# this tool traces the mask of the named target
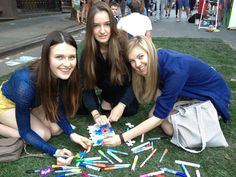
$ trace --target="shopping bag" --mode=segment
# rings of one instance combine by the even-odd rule
[[[0,138],[0,162],[1,162],[13,161],[19,159],[24,146],[24,143],[22,139],[20,138]]]
[[[195,103],[187,106],[178,106],[176,109],[177,113],[170,115],[170,120],[173,126],[174,133],[172,137],[171,142],[189,152],[194,153],[199,153],[203,151],[207,147],[228,147],[228,144],[224,136],[220,126],[217,111],[209,99],[208,101]],[[198,150],[194,149],[196,148],[201,148]]]

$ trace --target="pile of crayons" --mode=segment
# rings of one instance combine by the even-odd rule
[[[131,150],[133,154],[138,154],[138,153],[152,149],[153,149],[153,144],[152,146],[149,140],[148,142],[146,142],[135,147],[131,149]]]
[[[103,171],[116,170],[114,169],[128,168],[132,165],[130,164],[121,164],[124,161],[114,153],[125,155],[128,155],[128,153],[120,151],[118,151],[110,148],[108,149],[107,150],[107,156],[103,151],[99,150],[98,151],[101,156],[100,156],[100,157],[86,158],[80,158],[75,160],[76,162],[76,166],[84,167],[87,168],[98,171],[105,170]],[[109,155],[118,162],[121,163],[119,164],[115,164],[111,158],[108,155]],[[106,159],[107,160],[101,160],[101,157],[102,155],[102,157]]]
[[[187,166],[193,167],[197,168],[196,171],[196,177],[200,177],[200,172],[198,168],[201,168],[200,167],[200,165],[195,163],[188,162],[184,161],[176,160],[175,161],[176,164],[180,164],[181,167],[183,172],[174,170],[169,168],[163,167],[160,168],[160,171],[153,172],[145,174],[140,175],[139,177],[149,177],[158,175],[166,173],[170,173],[175,175],[177,176],[186,177],[190,177],[190,175],[186,167]]]
[[[131,148],[132,154],[135,154],[132,165],[129,163],[124,163],[121,157],[124,155],[126,156],[130,155],[126,152],[120,151],[110,148],[107,149],[105,154],[102,150],[97,150],[100,156],[94,157],[87,157],[83,155],[79,155],[73,156],[76,164],[75,166],[61,166],[53,165],[49,167],[43,169],[37,170],[27,170],[26,173],[38,173],[42,176],[47,176],[51,174],[59,174],[55,177],[62,177],[71,176],[79,174],[85,177],[103,177],[98,175],[88,173],[83,171],[82,169],[90,169],[98,172],[103,171],[109,171],[119,169],[129,168],[134,172],[138,162],[139,156],[138,154],[145,151],[150,150],[150,153],[144,161],[140,163],[139,169],[141,168],[146,164],[148,160],[155,156],[157,149],[155,149],[151,141],[162,139],[160,138],[153,138],[146,142],[141,144],[135,147]],[[180,164],[182,171],[179,171],[165,167],[162,167],[157,171],[152,172],[140,175],[139,177],[147,177],[160,175],[165,173],[169,173],[173,174],[177,176],[186,177],[191,177],[186,167],[187,166],[198,168],[196,170],[196,177],[200,177],[200,170],[199,172],[200,165],[194,163],[177,160],[175,160],[175,164]],[[164,158],[168,154],[168,150],[169,149],[165,148],[162,154],[158,159],[157,163],[162,163]],[[68,158],[70,156],[64,155],[56,154],[53,156],[58,157]]]

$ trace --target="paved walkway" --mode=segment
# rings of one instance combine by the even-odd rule
[[[23,18],[15,20],[2,22],[0,20],[0,75],[4,75],[9,73],[15,70],[20,65],[14,65],[15,60],[20,61],[20,62],[30,60],[29,56],[39,57],[40,55],[41,46],[40,45],[45,38],[48,33],[54,30],[64,30],[72,34],[79,43],[84,37],[84,25],[77,25],[76,21],[70,20],[70,13],[55,13],[46,16],[44,15],[40,15],[36,17],[28,18]],[[187,20],[182,19],[182,22],[176,22],[174,11],[173,9],[171,15],[169,19],[164,18],[156,23],[152,19],[153,29],[153,37],[170,37],[203,38],[217,38],[221,39],[226,43],[236,50],[236,30],[230,31],[224,28],[220,28],[220,32],[208,32],[204,29],[197,30],[199,29],[196,25],[188,23]],[[18,54],[14,55],[13,56],[13,52]],[[6,62],[11,62],[7,64]]]
[[[186,18],[182,18],[182,22],[176,22],[175,13],[172,9],[170,19],[163,18],[163,20],[161,21],[156,22],[158,23],[153,22],[153,36],[160,37],[174,37],[179,38],[177,37],[196,38],[215,38],[222,39],[225,43],[229,44],[232,48],[236,49],[236,30],[227,30],[226,28],[220,27],[220,32],[207,32],[206,29],[200,29],[199,31],[198,27],[194,24],[188,23]],[[183,16],[184,17],[185,13]]]
[[[4,22],[0,22],[0,58],[4,55],[9,51],[20,50],[23,48],[37,44],[42,41],[47,34],[51,31],[57,29],[63,29],[71,33],[76,32],[82,28],[85,28],[82,25],[78,26],[75,21],[70,20],[70,13],[57,13],[53,15],[40,16],[15,20]],[[231,31],[224,28],[220,28],[220,32],[208,32],[204,29],[197,30],[199,29],[196,25],[188,23],[187,20],[177,23],[175,17],[173,9],[170,19],[163,18],[163,20],[156,22],[158,23],[153,22],[153,37],[181,37],[204,38],[219,38],[223,40],[231,46],[232,48],[236,49],[236,31]]]
[[[70,20],[70,15],[71,14],[67,13],[62,14],[56,13],[53,15],[43,15],[31,18],[26,18],[15,20],[4,22],[0,22],[0,58],[4,55],[8,55],[9,52],[14,51],[21,50],[30,46],[37,45],[37,44],[42,42],[47,34],[52,31],[57,29],[60,30],[64,30],[68,32],[73,33],[77,32],[82,28],[84,28],[84,26],[78,26],[75,21]]]

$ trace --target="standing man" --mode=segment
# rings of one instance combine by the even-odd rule
[[[116,27],[125,31],[129,34],[130,37],[140,35],[144,35],[151,39],[152,37],[152,26],[151,21],[148,16],[143,15],[141,11],[143,11],[143,9],[141,7],[142,4],[138,1],[134,0],[136,1],[132,1],[130,6],[131,12],[131,14],[121,18]]]
[[[182,9],[184,6],[184,10],[185,8],[187,18],[189,18],[190,12],[189,4],[189,0],[178,0],[179,12],[179,17],[177,18],[177,22],[180,22],[181,21],[182,13]]]
[[[113,1],[110,1],[109,5],[110,7],[114,17],[116,21],[117,24],[119,20],[119,16],[117,14],[118,4],[115,0],[111,0]]]

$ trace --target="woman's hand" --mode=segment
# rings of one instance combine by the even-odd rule
[[[107,124],[110,124],[109,120],[106,115],[100,115],[99,117],[95,118],[94,119],[95,123],[99,125],[100,126]]]
[[[112,138],[109,134],[109,136],[105,136],[102,142],[102,146],[103,145],[107,147],[114,147],[120,145],[121,145],[121,140],[119,136],[120,135],[113,135]]]
[[[89,148],[87,147],[91,145],[91,140],[83,136],[76,134],[78,133],[73,133],[70,135],[70,139],[75,143],[79,144],[85,149]]]
[[[72,152],[69,150],[64,148],[62,149],[57,149],[56,154],[59,155],[66,155],[70,157],[67,158],[61,157],[57,157],[57,165],[70,165],[74,157]]]
[[[111,111],[110,115],[108,119],[111,121],[109,122],[117,122],[119,120],[123,113],[126,106],[126,105],[120,102],[111,110]]]

